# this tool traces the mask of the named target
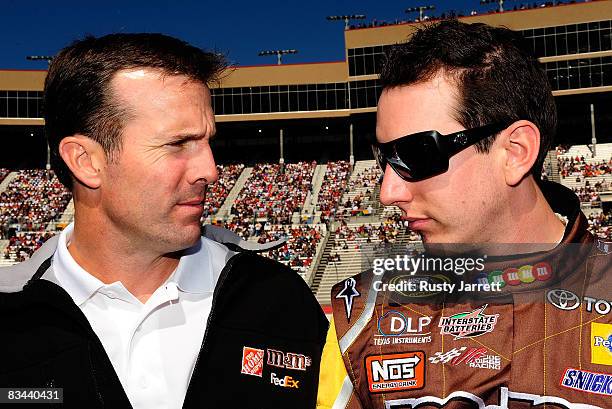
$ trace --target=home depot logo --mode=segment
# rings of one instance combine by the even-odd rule
[[[264,350],[245,346],[243,349],[242,366],[241,373],[251,375],[262,377],[263,372],[264,356]]]
[[[375,393],[409,390],[422,388],[425,383],[425,352],[417,351],[404,353],[372,356],[367,357],[365,362],[367,373],[368,383],[370,392]]]

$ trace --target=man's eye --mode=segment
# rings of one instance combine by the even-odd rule
[[[180,140],[167,144],[168,146],[179,147],[183,146],[187,141],[185,140]]]

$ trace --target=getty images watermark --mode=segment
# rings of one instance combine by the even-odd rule
[[[436,257],[423,254],[413,256],[405,254],[384,258],[374,258],[372,272],[380,279],[375,279],[372,284],[375,291],[384,291],[404,293],[436,293],[445,292],[449,293],[458,292],[497,292],[502,290],[502,282],[485,283],[479,282],[471,283],[463,281],[453,282],[447,278],[451,273],[457,276],[472,275],[483,272],[485,268],[486,255],[479,257]],[[383,282],[382,278],[385,274],[391,272],[395,275],[393,279]]]

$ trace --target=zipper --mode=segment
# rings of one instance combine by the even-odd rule
[[[96,396],[100,404],[100,407],[103,408],[105,407],[104,400],[99,388],[97,376],[97,372],[93,362],[92,356],[91,345],[88,343],[87,347],[88,351],[88,356],[91,369],[92,370],[92,374]]]
[[[201,347],[193,369],[192,374],[185,398],[183,408],[184,409],[186,408],[185,404],[189,403],[187,399],[193,391],[194,385],[193,381],[194,377],[197,373],[199,367],[198,365],[205,349],[207,339],[215,313],[215,308],[218,299],[232,267],[237,259],[245,253],[238,253],[231,257],[221,272],[218,281],[217,285],[213,294],[213,298],[210,312],[208,317],[205,331]]]

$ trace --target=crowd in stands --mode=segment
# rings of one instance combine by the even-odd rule
[[[318,197],[317,207],[321,212],[321,221],[328,223],[335,215],[338,203],[346,189],[350,174],[349,170],[350,166],[349,162],[345,161],[331,162],[327,164],[326,172],[324,178]]]
[[[10,170],[5,168],[0,168],[0,183],[2,183],[2,182],[5,178],[10,172]]]
[[[558,145],[555,149],[556,151],[556,155],[558,156],[567,153],[568,149],[569,151],[570,146],[566,145]]]
[[[280,248],[269,251],[261,254],[284,263],[301,272],[305,272],[311,264],[316,254],[317,245],[321,240],[323,236],[323,232],[320,225],[274,225],[264,222],[257,222],[253,223],[252,219],[242,220],[235,218],[231,221],[225,222],[223,226],[228,229],[233,231],[246,240],[254,240],[260,243],[265,243],[277,240],[283,238],[288,238],[287,242]]]
[[[362,171],[349,181],[347,191],[355,191],[360,188],[362,188],[363,193],[359,193],[353,197],[349,198],[345,201],[340,203],[338,210],[338,214],[348,217],[349,216],[360,216],[372,214],[373,210],[372,205],[372,193],[379,182],[382,175],[382,172],[378,166],[373,166]]]
[[[20,232],[9,238],[9,244],[4,251],[4,258],[17,262],[23,261],[29,258],[37,249],[41,247],[44,242],[55,235],[56,231],[47,231],[43,232]]]
[[[584,156],[578,156],[574,157],[558,157],[558,164],[559,172],[562,178],[571,176],[594,177],[600,176],[612,173],[612,158],[606,161],[604,160],[598,163],[587,163]]]
[[[284,236],[288,237],[287,244],[265,254],[305,273],[316,256],[317,247],[325,233],[324,227],[317,225],[291,225],[292,213],[300,211],[308,194],[312,189],[312,179],[316,162],[302,162],[283,166],[276,164],[257,165],[232,206],[233,217],[223,225],[242,237],[262,243],[275,240]],[[61,215],[72,196],[59,182],[53,173],[43,170],[27,170],[19,172],[0,195],[0,238],[9,239],[9,246],[3,256],[18,261],[24,260],[55,232],[45,232],[48,223]],[[406,232],[410,240],[419,240],[418,234],[407,230],[407,224],[396,215],[379,223],[350,225],[341,217],[372,214],[373,194],[382,174],[377,166],[369,167],[350,178],[350,164],[345,161],[328,163],[318,199],[318,208],[322,213],[321,219],[324,223],[334,218],[341,223],[335,231],[335,250],[357,248],[364,242],[394,243],[400,233]],[[243,165],[219,166],[219,180],[209,187],[204,217],[215,214],[235,184],[244,167]],[[558,157],[560,175],[596,176],[612,173],[612,160],[588,164],[584,157]],[[599,193],[612,190],[610,181],[586,181],[584,187],[575,188],[574,192],[584,202],[600,202]],[[612,215],[602,213],[589,216],[590,231],[602,237],[612,238]],[[341,197],[348,192],[360,192],[343,202]],[[337,252],[330,257],[331,262],[340,262],[340,256]],[[0,181],[7,176],[8,170],[0,169]],[[563,155],[568,149],[559,146],[556,151]]]
[[[265,218],[273,224],[290,224],[292,213],[301,211],[307,195],[312,189],[312,179],[316,163],[317,162],[301,162],[294,164],[287,164],[282,167],[278,164],[260,164],[255,166],[244,187],[237,197],[232,206],[231,213],[241,219],[245,219],[253,217],[260,218]]]
[[[399,234],[403,232],[408,233],[410,240],[419,240],[419,234],[408,230],[408,222],[400,220],[400,215],[395,215],[387,218],[381,223],[377,224],[363,224],[356,226],[347,224],[346,221],[341,221],[340,225],[335,231],[334,245],[337,249],[341,248],[346,250],[350,248],[349,243],[355,242],[357,238],[364,238],[366,243],[377,241],[383,244],[391,244],[395,242]],[[359,243],[355,243],[355,248],[359,248]]]
[[[284,237],[288,237],[287,241],[282,247],[263,253],[263,255],[279,261],[303,273],[305,273],[312,263],[316,253],[318,243],[322,240],[322,232],[319,225],[295,225],[291,226],[273,225],[269,230],[265,229],[258,239],[258,243],[264,243],[277,240]]]
[[[244,164],[239,164],[235,165],[218,165],[218,181],[208,186],[204,206],[203,218],[216,214],[219,209],[234,186],[237,180],[244,168]]]
[[[579,198],[581,202],[599,202],[600,198],[599,193],[604,192],[611,191],[612,187],[609,183],[604,180],[600,180],[602,181],[598,181],[592,185],[587,180],[584,187],[579,187],[573,188],[573,190]]]
[[[443,13],[438,16],[423,16],[422,19],[418,17],[412,20],[404,20],[396,19],[392,21],[379,20],[374,19],[370,22],[353,24],[349,26],[349,29],[355,29],[379,27],[394,25],[431,20],[437,20],[452,19],[467,16],[465,15],[475,16],[480,13],[474,9],[466,14],[455,10],[450,10]],[[556,0],[554,1],[523,3],[513,6],[512,11],[524,10],[548,7],[552,7],[565,4],[572,4],[576,2],[575,0],[564,1],[560,0]],[[492,9],[485,13],[499,13],[498,9]]]
[[[591,214],[588,218],[589,227],[589,231],[593,234],[599,237],[604,239],[608,239],[612,240],[612,213],[607,213],[602,212],[597,214]]]
[[[58,180],[53,171],[41,170],[20,170],[15,179],[10,182],[5,191],[0,193],[0,234],[2,238],[7,239],[12,228],[25,231],[43,231],[49,222],[59,217],[65,209],[71,198],[71,194]]]

